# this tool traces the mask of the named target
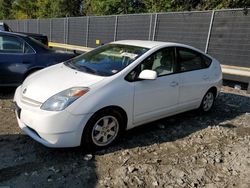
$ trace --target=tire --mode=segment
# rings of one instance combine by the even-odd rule
[[[212,108],[214,104],[215,100],[215,95],[213,91],[211,90],[209,90],[204,96],[202,100],[201,104],[199,108],[199,112],[203,113],[207,113],[207,112],[211,111]]]
[[[122,131],[124,126],[124,122],[121,115],[118,111],[106,109],[99,112],[93,115],[87,123],[82,135],[82,140],[81,144],[84,150],[91,151],[99,150],[107,147],[113,144],[117,139],[120,135]]]

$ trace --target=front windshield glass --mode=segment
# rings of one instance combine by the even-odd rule
[[[4,31],[5,30],[3,25],[0,25],[0,31]]]
[[[123,69],[134,61],[147,51],[150,49],[146,48],[134,46],[133,46],[117,44],[108,44],[94,50],[85,54],[79,56],[64,63],[66,65],[74,69],[85,72],[102,76],[110,76],[115,74]]]

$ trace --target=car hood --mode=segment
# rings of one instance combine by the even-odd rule
[[[21,90],[23,96],[41,103],[45,102],[49,98],[54,95],[64,90],[74,87],[90,87],[96,84],[104,79],[105,77],[98,76],[82,72],[77,71],[66,66],[62,63],[46,68],[33,74],[26,79],[23,84]]]

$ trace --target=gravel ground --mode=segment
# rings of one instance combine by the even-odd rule
[[[112,147],[92,154],[87,154],[79,148],[67,149],[49,149],[34,141],[20,132],[11,105],[11,99],[13,95],[13,89],[1,93],[0,110],[0,186],[19,187],[219,187],[250,187],[250,96],[245,91],[233,89],[229,87],[223,87],[212,112],[205,115],[200,115],[193,111],[160,120],[129,131]]]

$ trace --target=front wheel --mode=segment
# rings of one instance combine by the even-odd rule
[[[214,104],[215,99],[215,95],[214,94],[211,90],[207,92],[203,98],[203,99],[199,108],[200,111],[201,109],[201,112],[209,112],[212,108]]]
[[[106,110],[98,113],[93,116],[89,121],[86,126],[82,136],[82,145],[85,149],[90,150],[92,150],[101,149],[110,145],[115,141],[120,134],[123,126],[122,116],[119,112],[110,110]]]

